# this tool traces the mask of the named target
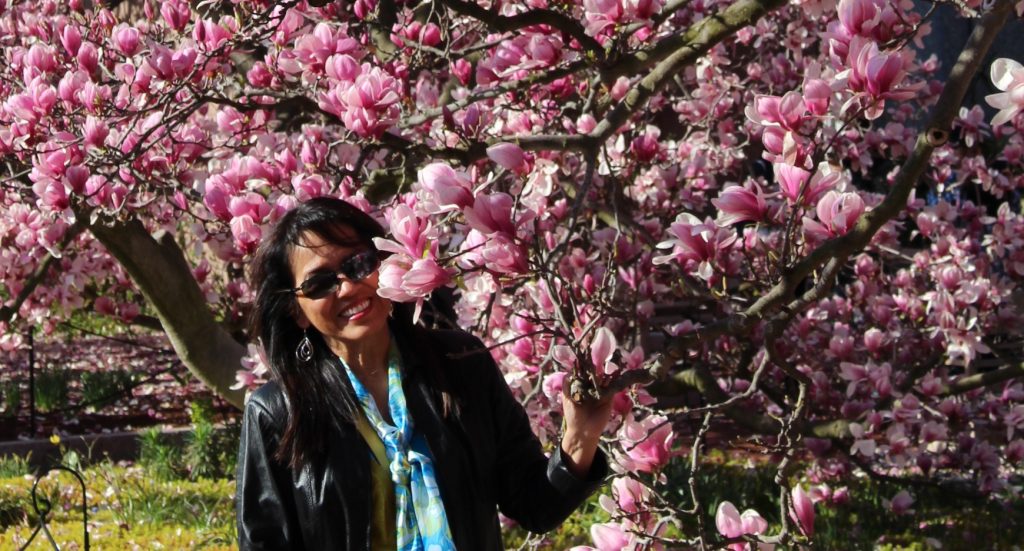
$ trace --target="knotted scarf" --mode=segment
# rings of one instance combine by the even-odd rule
[[[408,411],[402,385],[402,364],[400,354],[392,338],[388,359],[388,406],[394,425],[386,423],[372,397],[344,361],[345,368],[357,398],[362,405],[368,421],[383,441],[396,496],[396,506],[397,550],[402,551],[454,551],[455,547],[452,541],[428,446],[422,435],[415,430]]]

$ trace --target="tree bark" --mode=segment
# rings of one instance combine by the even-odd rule
[[[192,373],[207,386],[230,403],[241,409],[244,399],[244,391],[229,388],[235,383],[235,372],[241,368],[241,360],[247,348],[237,341],[216,321],[198,284],[173,235],[163,230],[151,235],[138,219],[107,226],[99,221],[88,228],[127,271],[150,304],[154,307],[161,324],[178,356]]]

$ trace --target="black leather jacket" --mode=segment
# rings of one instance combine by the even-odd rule
[[[427,350],[409,350],[410,344],[399,342],[405,364],[404,392],[416,428],[423,433],[434,458],[437,479],[454,543],[462,551],[502,550],[497,509],[533,532],[543,532],[558,526],[599,484],[607,472],[607,462],[600,450],[585,481],[569,473],[557,447],[550,459],[545,457],[524,411],[510,391],[496,365],[477,339],[461,332],[423,330],[417,339],[417,349],[428,343]],[[287,407],[281,387],[271,381],[254,393],[245,408],[237,470],[237,522],[240,549],[369,550],[371,481],[369,448],[353,425],[339,426],[329,435],[326,460],[306,465],[298,473],[272,458],[287,418]],[[434,393],[418,366],[427,354],[439,361],[459,412],[444,419]]]

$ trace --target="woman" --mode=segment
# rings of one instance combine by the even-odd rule
[[[478,551],[502,548],[496,509],[533,532],[547,531],[562,522],[599,484],[608,466],[596,446],[610,414],[610,402],[582,407],[565,398],[565,435],[550,459],[544,456],[523,410],[480,341],[463,332],[429,330],[413,325],[408,306],[393,303],[377,295],[379,257],[371,239],[385,235],[377,221],[340,199],[318,198],[304,203],[283,216],[258,249],[251,272],[256,295],[252,325],[267,353],[273,380],[252,394],[245,408],[237,470],[237,515],[240,549],[414,549]]]

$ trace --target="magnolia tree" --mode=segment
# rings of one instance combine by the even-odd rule
[[[79,309],[163,330],[193,373],[236,405],[266,374],[243,322],[252,298],[243,270],[264,231],[293,205],[322,194],[342,197],[380,218],[391,233],[376,246],[391,253],[381,266],[381,296],[415,304],[433,323],[462,327],[483,338],[546,442],[557,437],[563,388],[577,401],[613,396],[616,414],[607,435],[615,477],[601,503],[613,520],[591,528],[598,550],[693,545],[743,548],[804,541],[814,535],[814,508],[842,498],[842,477],[856,470],[877,477],[956,486],[957,491],[1013,496],[1024,453],[1024,395],[1020,283],[1024,275],[1024,137],[1024,69],[1017,61],[986,56],[999,30],[1024,9],[1009,1],[952,0],[946,5],[975,26],[946,80],[937,80],[938,62],[919,49],[938,3],[892,0],[542,0],[130,1],[108,6],[86,0],[0,0],[0,150],[4,170],[0,193],[0,348],[17,352],[28,326],[49,330]],[[778,526],[726,496],[709,496],[691,475],[683,503],[662,497],[667,463],[684,460],[696,474],[709,430],[729,431],[727,441],[753,442],[778,458]],[[988,86],[990,111],[962,103],[970,86]],[[911,508],[913,493],[901,492],[889,504],[896,514]],[[694,530],[668,530],[689,516]],[[448,308],[431,308],[441,294],[451,300]]]

